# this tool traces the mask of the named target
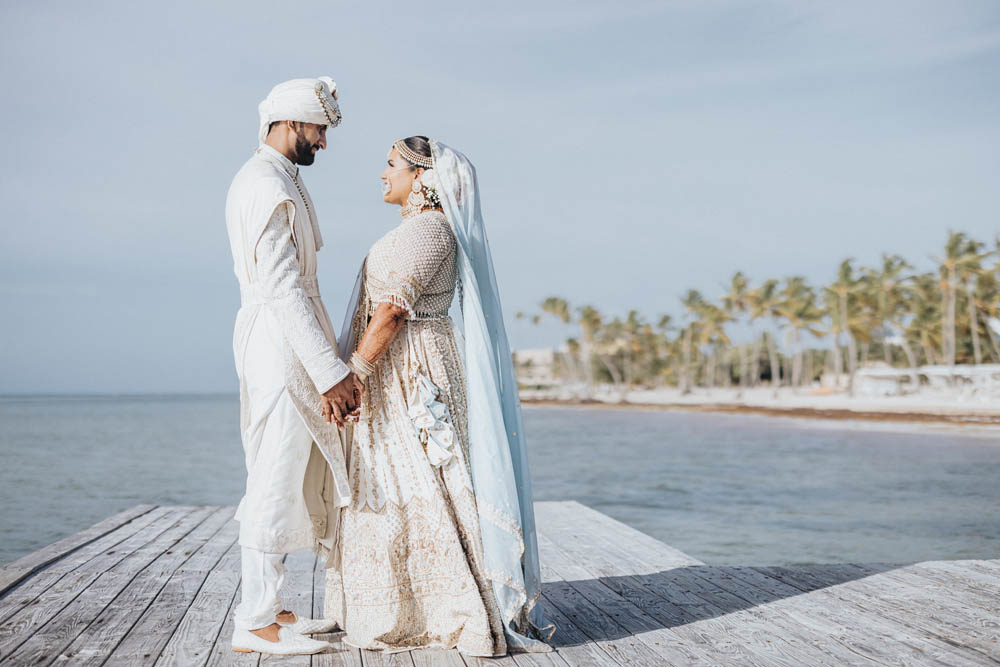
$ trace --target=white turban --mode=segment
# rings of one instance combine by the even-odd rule
[[[266,140],[270,123],[286,120],[304,122],[335,127],[340,124],[341,116],[337,100],[336,83],[329,77],[323,76],[316,78],[293,79],[276,85],[258,107],[260,118],[259,139],[262,144]]]

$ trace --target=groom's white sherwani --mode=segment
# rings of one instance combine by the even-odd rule
[[[242,301],[235,325],[234,352],[241,389],[241,429],[248,475],[247,488],[235,517],[240,521],[240,545],[262,552],[287,553],[322,543],[329,548],[336,529],[337,510],[351,501],[340,431],[321,417],[321,395],[347,376],[349,369],[337,355],[335,335],[318,289],[316,252],[323,245],[313,205],[296,167],[288,158],[263,143],[236,175],[229,190],[226,207],[226,222]]]

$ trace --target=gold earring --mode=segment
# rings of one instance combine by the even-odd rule
[[[426,201],[423,192],[423,188],[418,178],[414,180],[411,186],[411,193],[408,195],[407,202],[410,206],[419,211],[425,206]]]

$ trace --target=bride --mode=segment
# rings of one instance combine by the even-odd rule
[[[545,651],[554,628],[542,615],[533,508],[518,393],[480,207],[475,170],[464,154],[416,135],[393,143],[382,178],[384,202],[400,206],[402,222],[373,245],[361,269],[340,351],[366,385],[361,413],[348,448],[352,503],[344,508],[334,568],[327,570],[326,615],[346,630],[345,643],[367,649],[406,650],[421,647],[455,648],[470,656],[499,656],[511,651]],[[458,287],[464,337],[456,331],[448,312]]]

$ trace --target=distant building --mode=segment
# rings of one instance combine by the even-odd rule
[[[550,387],[559,383],[555,375],[555,369],[557,350],[550,348],[519,349],[513,352],[514,365],[519,384],[526,387]]]
[[[911,370],[907,368],[893,368],[883,363],[858,370],[855,377],[855,389],[860,395],[880,396],[899,395],[918,391],[921,385],[925,385],[934,390],[956,392],[961,396],[972,397],[1000,397],[1000,364],[962,364],[954,366],[936,365],[920,366],[914,370],[919,383],[914,387]]]

